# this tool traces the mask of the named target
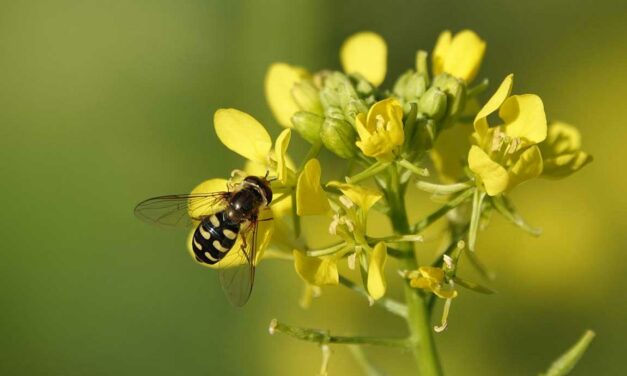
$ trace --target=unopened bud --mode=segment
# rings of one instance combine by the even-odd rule
[[[312,82],[308,80],[303,80],[296,83],[291,90],[292,96],[294,100],[301,110],[320,115],[322,115],[323,111],[322,105],[320,101],[319,92]]]
[[[302,111],[298,111],[292,116],[291,120],[294,127],[299,134],[307,141],[312,144],[317,143],[320,139],[320,134],[322,125],[324,121],[323,117],[310,112]]]
[[[394,86],[393,91],[397,96],[407,101],[415,100],[422,95],[426,91],[427,82],[424,75],[412,71],[408,71],[400,77]]]
[[[445,115],[447,107],[447,97],[445,93],[441,90],[436,87],[430,87],[420,98],[418,105],[418,109],[421,113],[425,114],[431,118],[435,120],[439,120]]]
[[[443,73],[434,78],[433,87],[435,87],[446,93],[447,97],[447,116],[452,117],[459,115],[464,109],[466,93],[466,89],[464,81],[445,73]]]
[[[322,142],[328,150],[342,158],[348,159],[354,157],[357,151],[355,143],[356,141],[356,133],[351,124],[343,120],[332,118],[326,118],[322,126],[320,135]]]

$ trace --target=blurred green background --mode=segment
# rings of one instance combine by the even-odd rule
[[[183,244],[185,233],[160,231],[133,218],[132,207],[147,196],[188,191],[204,178],[225,176],[242,162],[217,142],[211,126],[212,113],[219,107],[234,107],[247,111],[279,133],[263,97],[263,76],[270,62],[285,61],[312,69],[339,68],[337,51],[344,37],[363,28],[381,33],[389,43],[389,78],[412,66],[417,48],[430,50],[441,29],[473,28],[489,43],[480,77],[492,78],[491,92],[507,73],[516,73],[515,93],[534,92],[543,98],[549,117],[578,124],[584,136],[584,149],[594,155],[595,162],[569,179],[554,182],[539,180],[517,189],[513,197],[530,222],[545,229],[542,238],[531,238],[498,218],[480,237],[480,253],[498,275],[494,297],[465,293],[453,304],[449,329],[437,337],[445,369],[449,375],[530,375],[542,370],[588,327],[599,334],[573,375],[624,375],[626,327],[626,184],[627,132],[621,112],[627,80],[627,4],[623,1],[574,2],[565,0],[525,2],[451,1],[71,1],[3,1],[0,6],[0,139],[2,252],[0,262],[0,375],[271,375],[316,374],[321,354],[315,345],[267,334],[267,324],[276,317],[291,324],[327,328],[338,334],[403,335],[404,323],[339,288],[330,289],[305,312],[296,304],[302,287],[290,264],[265,263],[260,266],[253,298],[241,311],[227,305],[214,274],[192,263]],[[388,374],[411,374],[411,357],[394,350],[367,349]],[[336,346],[330,369],[334,375],[360,374],[348,351]]]

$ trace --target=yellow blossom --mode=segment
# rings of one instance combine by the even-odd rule
[[[280,133],[273,151],[271,137],[263,126],[255,118],[244,112],[234,109],[218,109],[214,115],[214,125],[217,136],[226,147],[247,159],[248,170],[256,170],[255,175],[263,175],[269,170],[276,173],[279,181],[286,185],[291,172],[293,175],[293,164],[287,155],[287,150],[291,136],[291,130],[287,129]]]
[[[514,95],[510,96],[511,89],[513,84],[513,75],[508,75],[495,93],[477,114],[474,121],[473,145],[468,154],[468,163],[470,170],[475,173],[488,195],[495,196],[525,181],[538,176],[542,172],[543,164],[541,153],[537,145],[546,138],[547,130],[546,118],[542,101],[538,96],[532,94]],[[488,117],[497,110],[503,124],[493,127],[488,124]]]
[[[556,122],[549,125],[547,139],[539,145],[544,161],[544,169],[542,175],[546,177],[555,178],[560,178],[565,177],[577,171],[592,161],[592,156],[586,153],[581,150],[581,136],[578,130],[571,125],[561,122]]]
[[[297,250],[293,250],[296,271],[301,278],[306,282],[314,286],[329,285],[337,285],[339,281],[339,276],[336,259],[332,256],[314,257],[307,256],[302,252]]]
[[[383,81],[385,77],[387,66],[387,46],[383,38],[379,35],[373,32],[359,32],[346,39],[341,48],[340,54],[340,58],[344,71],[348,74],[358,73],[375,86],[379,86]]]
[[[387,248],[385,242],[378,242],[371,253],[368,265],[367,288],[369,295],[375,300],[377,300],[384,296],[386,291],[386,282],[384,270],[387,258]]]
[[[475,33],[470,30],[463,30],[453,36],[448,30],[441,33],[432,54],[433,74],[437,75],[443,72],[462,79],[467,82],[471,82],[477,74],[481,65],[486,46],[485,42]]]
[[[289,65],[284,63],[274,63],[269,68],[266,74],[265,81],[265,96],[272,111],[279,124],[285,127],[292,127],[291,118],[299,109],[299,108],[292,95],[292,89],[294,85],[302,80],[310,78],[310,74],[303,68]]]
[[[298,179],[296,187],[297,215],[301,216],[312,215],[321,215],[327,213],[330,208],[328,201],[320,183],[321,171],[320,162],[316,159],[310,159],[305,165]]]
[[[445,281],[445,273],[443,269],[437,267],[423,266],[416,271],[408,272],[408,278],[410,278],[410,286],[414,288],[418,288],[430,291],[440,298],[447,299],[451,299],[457,297],[457,291],[448,287]]]
[[[382,198],[382,194],[378,191],[368,188],[362,186],[334,181],[329,182],[326,186],[337,188],[353,202],[357,206],[367,213],[374,204]]]
[[[393,160],[394,154],[404,141],[403,120],[402,122],[403,113],[402,106],[396,99],[388,98],[373,104],[369,110],[367,116],[362,113],[358,114],[356,120],[356,128],[360,139],[355,143],[366,156],[375,157],[382,160]]]

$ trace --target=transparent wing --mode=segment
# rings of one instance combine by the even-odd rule
[[[242,230],[241,235],[245,240],[246,245],[242,244],[242,247],[238,249],[233,249],[229,252],[237,252],[236,257],[231,258],[228,264],[225,264],[219,271],[221,286],[231,304],[238,307],[243,306],[248,300],[251,294],[254,282],[257,244],[258,222],[255,218],[247,228]]]
[[[148,223],[169,227],[176,226],[183,226],[187,227],[191,226],[192,221],[199,221],[208,215],[212,214],[225,208],[230,193],[225,191],[222,192],[170,195],[156,197],[148,199],[140,203],[135,207],[134,212],[137,217]]]

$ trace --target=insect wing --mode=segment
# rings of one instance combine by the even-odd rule
[[[219,273],[221,286],[230,303],[235,306],[239,307],[244,305],[248,300],[251,294],[253,286],[255,273],[257,244],[258,223],[255,219],[247,229],[242,230],[241,236],[246,239],[246,247],[233,248],[231,252],[237,253],[233,256],[224,260],[226,263],[219,269]]]
[[[200,221],[205,217],[218,211],[223,209],[226,205],[229,196],[229,192],[214,192],[212,193],[184,194],[160,196],[148,199],[140,203],[136,206],[134,211],[136,216],[146,222],[166,227],[181,226],[190,227],[193,221]]]

